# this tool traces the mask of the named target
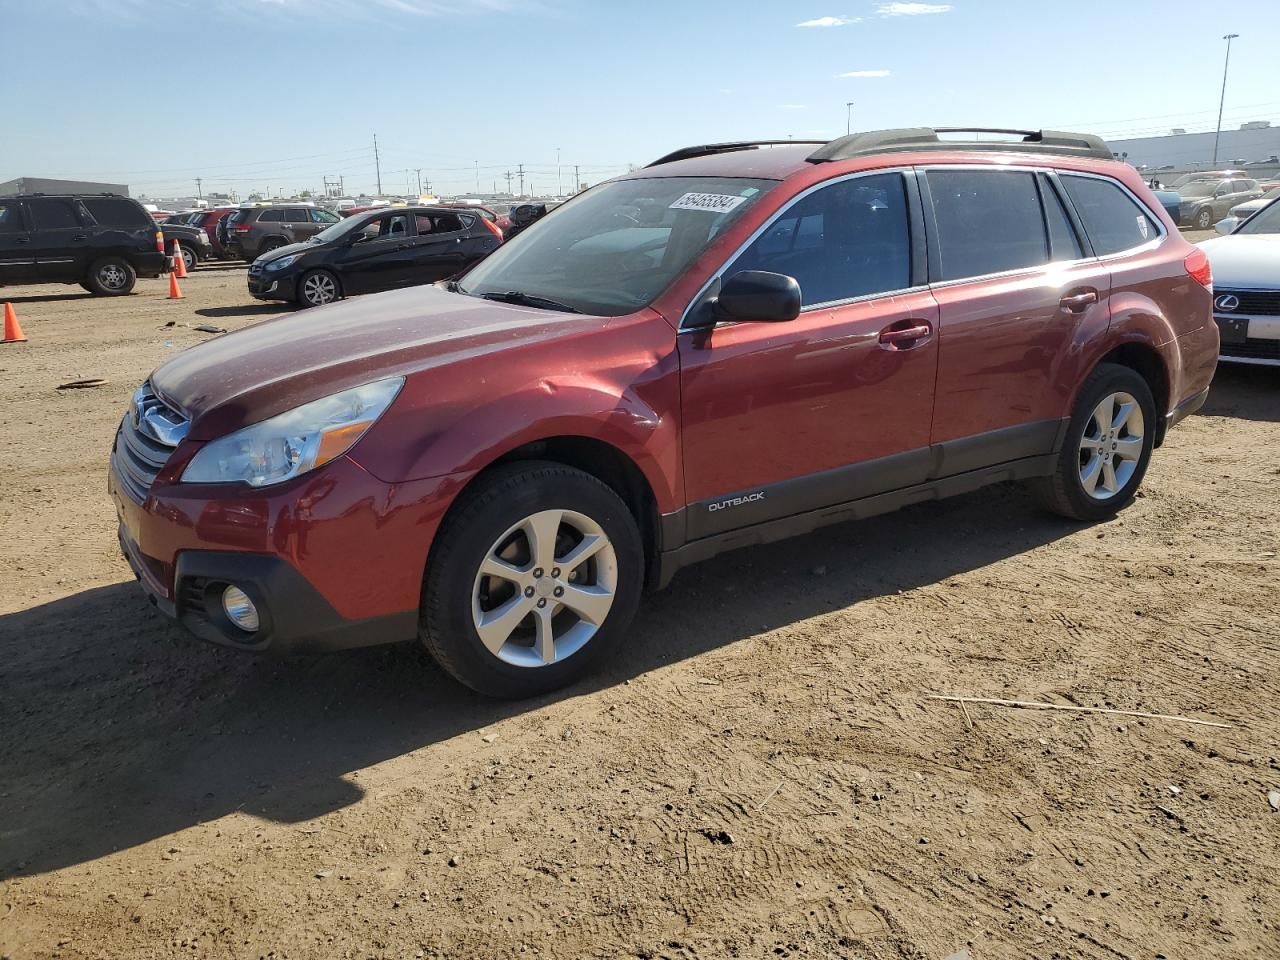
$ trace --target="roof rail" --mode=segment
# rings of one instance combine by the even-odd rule
[[[873,131],[854,134],[831,141],[809,155],[806,160],[815,163],[839,160],[896,149],[907,150],[972,150],[1018,152],[1039,152],[1097,158],[1111,160],[1114,154],[1104,140],[1096,135],[1045,130],[1036,131],[995,128],[961,127],[922,127]],[[944,140],[938,136],[942,133],[1004,134],[1019,137],[1015,140],[986,141],[976,140]]]
[[[648,168],[685,159],[722,153],[757,149],[761,146],[773,146],[803,144],[827,144],[825,140],[764,140],[742,141],[699,145],[682,148],[663,156],[647,165]]]

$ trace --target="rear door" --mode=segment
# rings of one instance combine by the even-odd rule
[[[34,228],[32,245],[34,249],[36,275],[41,281],[61,282],[78,280],[86,276],[91,245],[90,230],[82,221],[78,208],[78,202],[69,198],[33,197],[25,201]]]
[[[1106,267],[1094,259],[1052,176],[1034,170],[971,166],[921,168],[930,231],[929,264],[931,288],[939,306],[939,367],[932,442],[941,446],[940,476],[1051,453],[1070,398],[1074,377],[1064,375],[1074,361],[1074,345],[1104,333],[1108,327],[1110,278]]]
[[[16,200],[0,200],[0,285],[33,282],[36,277],[34,252],[31,231],[25,219],[22,204]]]
[[[403,211],[381,215],[363,227],[361,240],[343,249],[333,263],[340,273],[345,293],[351,294],[381,291],[409,284],[416,273],[411,232],[411,215]]]
[[[438,212],[416,212],[413,218],[416,228],[416,234],[413,240],[414,283],[431,283],[451,276],[463,268],[470,260],[465,249],[467,238],[460,216],[454,213]]]

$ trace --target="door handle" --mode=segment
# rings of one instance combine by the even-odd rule
[[[1089,306],[1098,303],[1098,294],[1096,290],[1088,290],[1065,296],[1060,301],[1061,307],[1069,312],[1081,312]]]
[[[398,245],[397,250],[406,250],[411,248],[413,244],[406,243]]]
[[[30,237],[20,237],[16,238],[15,242],[19,244],[26,244],[30,242]]]
[[[77,235],[72,238],[72,240],[77,242],[80,241],[84,241],[87,239],[87,235]]]
[[[879,335],[879,343],[883,348],[891,350],[902,350],[909,349],[925,341],[932,334],[932,327],[927,321],[917,320],[901,321],[882,330]]]

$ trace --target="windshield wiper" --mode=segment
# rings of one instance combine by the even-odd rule
[[[482,298],[501,302],[571,313],[581,313],[581,311],[573,307],[555,300],[525,293],[520,291],[510,291],[503,293],[489,293],[481,294]]]

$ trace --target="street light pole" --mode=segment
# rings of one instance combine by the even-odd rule
[[[847,135],[851,134],[851,109],[855,102],[846,102],[847,114]]]
[[[1223,37],[1227,42],[1227,47],[1224,65],[1223,79],[1218,118],[1215,136],[1215,143],[1213,155],[1213,165],[1216,166],[1218,158],[1219,143],[1228,72],[1231,43],[1233,39],[1238,38],[1240,34],[1232,33]]]

